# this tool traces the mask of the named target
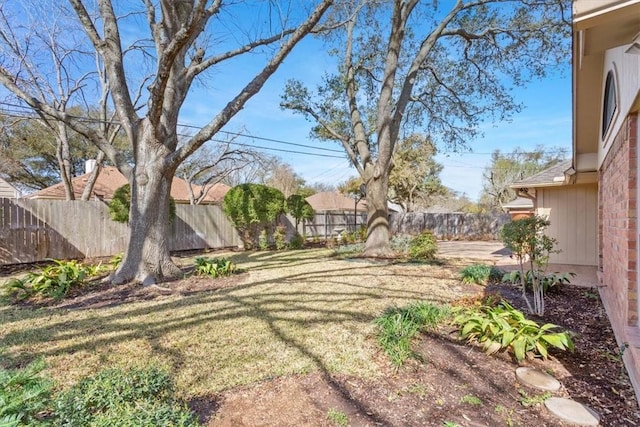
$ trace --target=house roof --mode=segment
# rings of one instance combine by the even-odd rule
[[[107,201],[111,200],[116,189],[128,183],[127,179],[114,167],[106,166],[101,169],[93,189],[91,197]],[[190,201],[187,181],[174,177],[172,182],[171,191],[171,195],[177,203],[189,203]],[[64,187],[61,182],[30,195],[29,198],[40,199],[65,199],[65,194]],[[208,192],[202,203],[207,204],[215,204],[221,202],[229,188],[226,184],[216,183]],[[90,172],[72,179],[72,185],[75,196],[79,199],[89,178]],[[197,185],[192,185],[195,194],[200,191],[201,186]]]
[[[507,203],[502,205],[503,209],[510,210],[530,210],[534,208],[533,201],[529,198],[521,197],[517,197],[517,198]]]
[[[519,181],[515,182],[510,185],[511,188],[521,188],[544,187],[564,185],[565,183],[565,172],[571,168],[572,164],[572,160],[565,160],[532,176]]]
[[[16,198],[19,197],[20,193],[16,188],[7,181],[1,178],[0,179],[0,197]]]
[[[337,192],[320,192],[306,198],[307,201],[316,212],[329,211],[353,211],[355,206],[355,200],[347,197]],[[357,204],[357,212],[366,212],[366,200],[360,200]]]

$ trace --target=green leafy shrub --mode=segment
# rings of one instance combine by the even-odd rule
[[[409,243],[409,254],[411,258],[418,259],[423,259],[430,260],[434,258],[437,251],[437,242],[435,237],[431,231],[423,231],[422,233],[412,238]]]
[[[306,240],[304,236],[299,233],[295,233],[292,237],[289,242],[289,246],[290,248],[295,250],[303,248]]]
[[[295,228],[297,231],[300,221],[305,220],[313,220],[315,213],[312,207],[302,195],[294,194],[289,196],[286,200],[286,204],[287,212],[291,214],[295,221]]]
[[[286,227],[282,225],[278,225],[280,226],[277,226],[273,234],[274,241],[276,249],[278,250],[282,250],[287,248],[286,233]]]
[[[52,382],[40,375],[45,366],[43,359],[39,359],[22,369],[12,370],[0,370],[0,426],[6,427],[13,426],[42,425],[42,414],[49,412],[50,398],[52,386]]]
[[[564,350],[573,350],[574,344],[567,332],[556,332],[558,326],[550,323],[540,326],[535,322],[525,318],[523,313],[509,305],[505,300],[496,306],[485,306],[462,310],[455,316],[454,323],[460,326],[460,335],[468,341],[480,343],[489,355],[504,349],[511,351],[517,361],[522,361],[528,353],[536,354],[547,359],[549,346]]]
[[[131,200],[131,190],[129,184],[125,184],[114,191],[113,197],[108,206],[111,219],[117,222],[128,223]],[[172,196],[169,199],[169,221],[172,222],[176,216],[176,210],[175,201]]]
[[[130,186],[128,183],[115,190],[112,200],[109,203],[109,211],[111,219],[117,222],[127,223],[129,219],[129,215],[131,195]]]
[[[173,384],[170,377],[165,371],[152,367],[144,369],[133,369],[126,371],[110,369],[84,379],[67,391],[60,394],[55,401],[56,412],[60,426],[98,426],[102,427],[113,426],[197,426],[198,422],[192,413],[175,399]]]
[[[498,282],[503,278],[504,272],[497,267],[483,264],[475,264],[463,268],[460,273],[463,283],[473,283],[481,285],[485,285],[490,282]]]
[[[538,282],[542,287],[544,293],[558,289],[562,286],[570,283],[572,277],[575,277],[576,274],[572,272],[566,273],[561,273],[557,272],[553,273],[546,273],[541,270],[525,270],[524,281],[526,290],[531,291],[534,285],[534,274],[537,278]],[[515,284],[522,284],[522,272],[519,270],[514,270],[510,272],[504,273],[502,279],[503,282],[509,282]]]
[[[215,258],[195,257],[195,274],[209,276],[214,278],[219,277],[229,276],[237,271],[237,266],[231,261],[225,258]]]
[[[378,337],[378,341],[395,366],[400,366],[410,357],[414,355],[410,347],[412,339],[421,331],[430,329],[433,330],[445,319],[449,316],[449,308],[446,306],[440,306],[425,302],[418,302],[405,307],[389,309],[381,316],[374,321],[379,328]]]
[[[530,312],[542,316],[544,312],[545,305],[543,285],[540,281],[541,277],[533,271],[545,271],[551,254],[560,252],[555,247],[557,240],[544,234],[545,229],[551,224],[547,219],[537,216],[519,219],[504,225],[500,233],[501,239],[507,248],[512,252],[519,264],[522,295]],[[528,299],[525,278],[525,263],[529,264],[528,270],[532,272],[530,276],[532,282],[531,287],[533,291],[533,305]]]
[[[20,279],[16,278],[8,281],[4,285],[7,296],[20,300],[36,296],[41,297],[49,297],[58,300],[64,298],[72,287],[79,287],[84,285],[87,279],[99,273],[101,270],[100,266],[95,266],[85,265],[75,260],[66,261],[62,260],[52,260],[54,264],[43,268],[37,272],[29,272],[26,277]]]
[[[258,245],[259,249],[265,251],[269,249],[269,246],[268,233],[266,228],[260,232],[258,239]]]
[[[282,192],[274,188],[259,184],[243,184],[231,188],[224,197],[223,204],[223,211],[239,232],[242,237],[245,249],[253,249],[257,242],[260,231],[266,227],[274,224],[280,214],[286,211],[285,197]]]

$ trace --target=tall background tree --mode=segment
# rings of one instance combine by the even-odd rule
[[[39,117],[31,115],[23,109],[14,109],[0,114],[0,176],[18,187],[26,193],[42,189],[60,182],[66,187],[65,195],[68,201],[75,197],[71,187],[71,179],[85,173],[86,160],[94,159],[98,170],[104,160],[104,154],[81,135],[68,128],[65,142],[67,146],[64,150],[66,161],[60,163],[60,140],[52,129],[43,123]],[[96,127],[102,126],[112,128],[104,131],[113,139],[113,143],[126,153],[127,145],[122,134],[118,134],[118,127],[112,123],[105,123],[100,117],[101,113],[97,111],[86,111],[77,108],[69,109],[69,113],[93,121]],[[86,201],[91,193],[95,180],[88,179],[81,198]]]
[[[486,210],[501,211],[502,205],[514,199],[517,194],[509,186],[515,182],[529,177],[559,163],[567,158],[568,154],[567,149],[538,146],[529,152],[518,148],[509,153],[503,153],[499,150],[495,150],[492,154],[491,163],[483,173],[483,188],[480,198],[480,203]]]
[[[299,81],[291,81],[286,88],[281,105],[304,115],[316,123],[312,133],[319,139],[339,142],[367,186],[368,228],[365,255],[385,255],[389,250],[389,231],[387,201],[390,174],[397,141],[419,130],[436,143],[452,149],[463,147],[478,134],[478,124],[487,119],[500,121],[521,108],[513,99],[509,89],[535,78],[542,78],[555,66],[569,57],[570,25],[570,2],[566,0],[505,0],[458,0],[450,2],[428,2],[416,0],[375,1],[343,1],[332,17],[338,21],[343,20],[347,23],[329,39],[340,63],[338,73],[328,76],[314,91]]]
[[[419,135],[412,135],[398,142],[393,159],[393,165],[389,178],[389,200],[402,206],[405,212],[409,212],[426,208],[435,203],[437,196],[445,195],[447,191],[439,177],[443,167],[433,159],[436,152],[434,145],[427,139]]]
[[[303,5],[286,1],[223,2],[215,0],[151,0],[133,4],[128,2],[68,0],[70,3],[4,2],[0,6],[15,40],[20,43],[38,34],[39,29],[32,23],[48,21],[53,16],[73,16],[62,37],[66,40],[80,41],[81,47],[66,51],[70,56],[83,51],[95,53],[105,74],[110,102],[133,152],[133,165],[127,162],[121,150],[117,149],[103,132],[87,125],[86,121],[70,115],[54,101],[42,96],[42,81],[29,74],[26,66],[51,65],[50,59],[29,49],[14,50],[10,40],[0,39],[0,83],[18,99],[41,116],[74,130],[98,147],[129,180],[131,186],[130,239],[124,259],[111,281],[119,284],[135,279],[149,284],[167,277],[179,276],[181,272],[171,260],[166,238],[169,219],[169,191],[172,179],[179,165],[228,123],[263,86],[299,41],[317,26],[333,0],[311,1]],[[180,112],[197,79],[217,76],[209,72],[245,54],[253,55],[254,62],[262,61],[250,78],[216,110],[211,112],[211,120],[183,144],[179,144],[177,127]],[[97,100],[100,96],[99,83],[82,86],[82,98]],[[131,33],[140,38],[131,41]]]
[[[241,135],[240,133],[228,134],[226,139],[218,139],[205,143],[201,148],[188,158],[179,166],[176,174],[187,183],[189,194],[190,204],[196,205],[201,203],[215,184],[227,181],[232,174],[245,169],[256,163],[261,164],[261,154],[253,149],[240,146],[236,147],[232,143]],[[184,134],[185,142],[190,138]],[[195,190],[194,184],[200,187]]]

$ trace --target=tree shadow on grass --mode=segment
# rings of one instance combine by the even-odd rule
[[[181,331],[203,334],[201,340],[215,340],[217,336],[207,335],[229,321],[255,322],[281,347],[290,349],[321,374],[324,381],[371,423],[385,423],[364,400],[354,399],[347,388],[335,378],[332,363],[314,341],[307,340],[304,334],[295,334],[299,330],[311,331],[351,324],[354,329],[366,330],[374,319],[390,305],[424,299],[443,303],[447,299],[436,295],[433,288],[407,288],[394,286],[393,281],[402,276],[409,280],[423,280],[434,273],[416,266],[416,271],[402,268],[403,274],[384,272],[388,266],[341,263],[337,266],[322,259],[305,262],[298,271],[253,281],[250,272],[238,279],[246,280],[206,290],[186,290],[162,294],[147,292],[145,304],[135,300],[121,301],[99,307],[88,305],[77,307],[70,305],[35,310],[21,309],[22,313],[13,319],[8,316],[0,343],[7,351],[4,365],[18,366],[38,357],[63,358],[73,354],[104,355],[107,361],[113,346],[131,341],[147,343],[151,357],[164,359],[175,374],[189,368],[194,356],[172,340],[171,334]],[[262,372],[262,379],[288,372],[287,366],[281,366],[281,372]],[[47,319],[34,326],[28,324],[28,320]],[[310,269],[311,265],[319,263],[329,268]],[[6,328],[12,323],[20,323],[19,327]]]

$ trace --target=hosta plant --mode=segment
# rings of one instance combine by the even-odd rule
[[[21,279],[15,278],[5,283],[5,290],[8,296],[18,299],[24,299],[36,296],[53,298],[57,300],[64,298],[72,287],[79,287],[85,285],[87,280],[102,271],[101,266],[97,266],[85,265],[75,260],[51,260],[55,264],[47,266],[36,272],[31,272]]]
[[[229,276],[237,271],[237,266],[231,261],[225,258],[213,258],[197,257],[195,260],[195,274],[200,275],[204,275],[216,278],[219,277]]]
[[[524,282],[527,290],[532,290],[534,281],[534,277],[542,287],[544,293],[558,289],[563,285],[570,283],[571,279],[577,275],[574,272],[562,273],[557,272],[553,273],[546,273],[541,270],[527,270],[524,274]],[[518,284],[522,283],[522,274],[520,270],[513,270],[513,271],[505,273],[502,278],[502,282],[509,282],[514,284]]]
[[[517,361],[522,361],[528,354],[541,356],[546,359],[548,355],[548,348],[553,347],[563,350],[573,350],[574,346],[568,332],[558,332],[558,326],[550,323],[540,326],[535,322],[526,318],[523,313],[504,301],[494,307],[484,306],[460,310],[453,320],[459,326],[461,336],[470,342],[478,342],[489,355],[502,350],[510,351]]]

